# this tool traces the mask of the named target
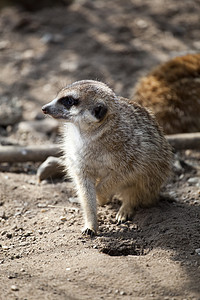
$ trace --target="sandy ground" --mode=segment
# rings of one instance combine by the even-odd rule
[[[172,201],[161,201],[156,207],[138,210],[133,220],[121,225],[116,225],[115,216],[120,204],[116,202],[98,209],[99,228],[98,235],[91,239],[81,235],[83,220],[79,204],[68,201],[74,196],[72,183],[64,180],[37,183],[36,172],[38,164],[27,163],[21,164],[2,164],[0,176],[0,300],[19,299],[148,299],[200,299],[200,152],[188,150],[175,154],[174,174],[163,191],[171,197]],[[107,82],[115,91],[123,96],[131,97],[136,80],[156,65],[176,55],[183,53],[200,52],[200,8],[199,1],[148,0],[120,1],[88,1],[76,1],[68,8],[45,9],[35,13],[26,13],[14,8],[5,9],[0,12],[0,67],[1,71],[0,86],[1,97],[19,102],[23,110],[23,120],[41,119],[41,106],[53,98],[60,87],[75,80],[84,79],[98,79]],[[59,141],[56,133],[46,134],[36,130],[25,130],[17,125],[0,127],[1,144],[40,145]]]

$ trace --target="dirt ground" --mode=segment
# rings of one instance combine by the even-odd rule
[[[18,299],[22,300],[41,299],[138,299],[200,299],[200,152],[187,150],[175,154],[174,173],[163,192],[171,197],[171,201],[163,200],[155,207],[138,210],[133,220],[121,225],[116,225],[115,216],[120,204],[117,202],[98,208],[99,229],[97,237],[89,238],[81,235],[83,220],[79,204],[73,202],[74,194],[72,183],[66,180],[51,180],[37,184],[36,171],[39,163],[1,164],[0,183],[0,300]],[[185,1],[161,0],[150,1],[146,0],[123,1],[117,0],[76,1],[70,7],[45,9],[34,13],[24,12],[15,8],[6,8],[0,11],[0,67],[1,71],[0,84],[1,99],[17,102],[22,109],[22,121],[39,120],[43,117],[41,113],[41,106],[53,99],[59,88],[76,80],[85,79],[98,79],[108,83],[119,95],[131,97],[136,80],[156,65],[176,55],[185,53],[200,52],[200,6],[198,0]],[[18,123],[12,126],[0,126],[0,141],[2,145],[14,144],[29,145],[58,143],[58,135],[54,132],[44,133],[42,128],[29,130]]]

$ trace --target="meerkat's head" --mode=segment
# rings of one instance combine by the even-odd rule
[[[108,115],[112,113],[112,100],[116,97],[113,91],[105,84],[101,82],[90,80],[82,80],[74,83],[62,89],[54,100],[47,104],[42,107],[43,114],[48,114],[57,119],[63,119],[69,122],[73,123],[78,124],[82,127],[87,126],[92,126],[101,124]]]

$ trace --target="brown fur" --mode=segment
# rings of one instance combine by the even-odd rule
[[[165,133],[168,134],[188,132],[195,132],[200,131],[200,54],[187,54],[189,55],[174,58],[166,63],[161,65],[156,68],[146,76],[140,79],[135,88],[135,93],[132,100],[150,109],[155,115],[158,122],[163,128]]]

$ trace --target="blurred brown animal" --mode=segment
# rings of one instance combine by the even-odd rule
[[[190,54],[183,56],[174,58],[156,68],[146,76],[140,79],[135,88],[135,92],[132,100],[150,109],[154,114],[158,122],[163,128],[165,133],[169,134],[189,132],[196,132],[200,131],[200,54]]]

